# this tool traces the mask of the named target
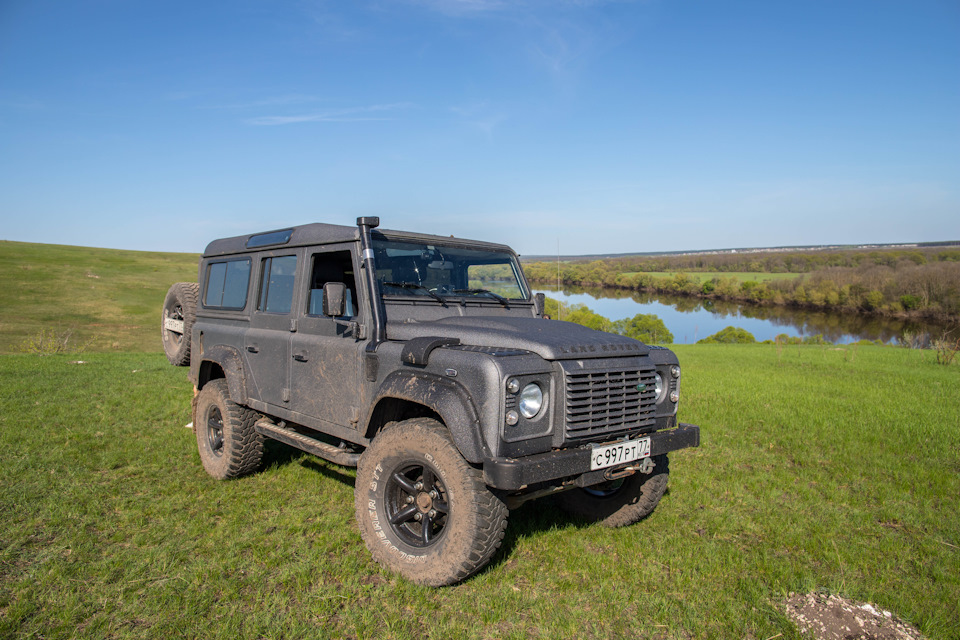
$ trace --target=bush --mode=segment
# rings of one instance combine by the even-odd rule
[[[744,329],[737,327],[729,326],[713,335],[698,341],[698,344],[713,344],[722,343],[726,344],[741,343],[755,343],[756,339],[753,335]]]
[[[960,350],[960,339],[949,339],[945,333],[941,338],[935,339],[931,342],[936,354],[936,362],[940,364],[947,365],[951,364],[955,359]]]
[[[613,323],[607,318],[596,313],[583,304],[576,304],[569,307],[568,311],[563,314],[563,320],[576,323],[592,329],[609,332],[613,330]]]
[[[673,342],[674,337],[659,317],[654,314],[638,314],[630,319],[619,320],[613,323],[613,331],[619,334],[639,340],[645,343],[660,344]]]
[[[920,308],[922,301],[920,297],[915,295],[911,295],[907,294],[900,297],[900,302],[903,308],[907,310],[914,310]]]
[[[78,343],[73,341],[74,329],[58,329],[54,330],[42,329],[39,333],[24,340],[20,346],[20,351],[24,353],[30,353],[39,355],[74,354],[82,353],[90,345],[89,341],[85,343]]]

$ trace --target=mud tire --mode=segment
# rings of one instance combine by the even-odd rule
[[[503,541],[509,512],[503,501],[483,483],[482,474],[463,459],[444,426],[433,419],[415,418],[389,426],[376,437],[360,459],[355,490],[356,516],[362,536],[373,558],[383,567],[400,574],[413,582],[431,586],[441,586],[455,584],[476,573],[488,563]],[[436,492],[436,497],[428,497],[431,489]],[[413,520],[417,513],[422,520]]]
[[[164,301],[161,322],[162,343],[166,355],[170,363],[176,366],[186,366],[190,364],[191,336],[192,328],[196,318],[196,313],[199,295],[199,285],[195,283],[182,282],[173,284],[168,291]],[[183,321],[183,333],[178,332],[167,327],[167,319]]]
[[[200,392],[197,401],[195,429],[200,457],[205,470],[212,476],[220,480],[239,477],[255,472],[260,466],[263,457],[264,437],[255,431],[254,426],[260,415],[235,403],[230,399],[226,379],[216,379],[207,383]]]
[[[664,494],[668,484],[669,464],[667,455],[662,455],[652,458],[655,466],[650,474],[637,473],[622,480],[608,482],[583,489],[576,489],[562,493],[556,496],[559,506],[566,512],[578,518],[592,522],[599,522],[606,526],[614,528],[626,526],[638,522],[652,513]]]

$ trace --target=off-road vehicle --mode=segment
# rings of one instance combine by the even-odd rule
[[[635,522],[652,512],[667,487],[669,451],[699,445],[699,427],[676,422],[681,375],[675,354],[631,339],[545,318],[543,294],[532,295],[515,253],[505,245],[379,229],[379,218],[359,218],[355,227],[319,223],[212,241],[200,258],[198,283],[173,284],[163,305],[162,340],[171,363],[188,366],[194,389],[193,420],[202,466],[217,479],[233,478],[256,471],[268,437],[341,465],[356,466],[355,513],[363,539],[378,563],[418,583],[452,585],[486,566],[504,537],[509,510],[525,501],[552,494],[568,513],[618,527]]]

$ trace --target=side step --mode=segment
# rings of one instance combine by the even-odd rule
[[[352,467],[357,467],[361,455],[329,444],[322,441],[300,433],[292,429],[280,426],[266,419],[260,419],[254,426],[256,431],[265,436],[319,457],[343,466]]]

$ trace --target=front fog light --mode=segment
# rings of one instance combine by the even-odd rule
[[[505,420],[508,425],[513,426],[517,424],[519,420],[519,416],[516,410],[511,409],[506,412]]]
[[[531,383],[524,387],[519,397],[519,401],[518,406],[521,413],[525,418],[530,419],[536,416],[541,410],[543,403],[543,394],[541,389],[536,383]]]
[[[655,402],[659,402],[662,398],[664,390],[664,386],[662,377],[659,373],[655,373]]]

